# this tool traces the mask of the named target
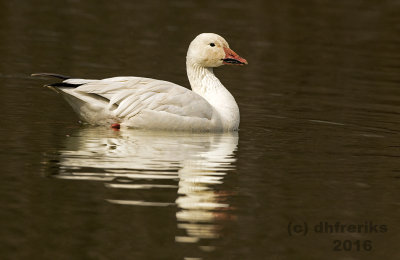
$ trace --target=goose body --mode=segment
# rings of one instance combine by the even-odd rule
[[[170,130],[197,131],[234,131],[238,130],[240,119],[238,106],[234,98],[213,73],[213,68],[226,64],[247,64],[246,60],[242,58],[230,49],[228,44],[220,35],[209,33],[204,33],[197,36],[190,44],[186,59],[187,72],[192,90],[183,87],[170,82],[148,78],[138,77],[116,77],[99,80],[77,79],[55,74],[40,73],[33,76],[54,76],[64,80],[47,86],[61,94],[83,121],[93,125],[105,125],[116,124],[126,127],[141,129]]]

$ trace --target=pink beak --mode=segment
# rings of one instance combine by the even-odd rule
[[[236,53],[232,50],[224,47],[225,54],[225,58],[223,60],[223,64],[232,65],[242,65],[247,64],[249,63],[245,59],[241,57]]]

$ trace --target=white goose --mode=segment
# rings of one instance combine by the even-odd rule
[[[116,77],[99,80],[77,79],[56,74],[44,73],[32,74],[32,76],[50,76],[63,79],[62,82],[46,85],[50,88],[61,94],[83,120],[90,124],[97,125],[106,125],[110,124],[115,128],[122,126],[140,129],[199,131],[237,131],[239,126],[240,118],[238,106],[234,98],[213,73],[213,68],[226,64],[235,64],[240,65],[247,64],[247,61],[230,49],[226,40],[217,34],[209,33],[201,33],[190,43],[186,58],[187,72],[191,87],[193,91],[170,82],[140,77]]]

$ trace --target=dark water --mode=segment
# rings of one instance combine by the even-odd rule
[[[398,1],[255,1],[251,2],[191,1],[41,1],[3,1],[0,5],[0,98],[1,119],[0,259],[400,259],[399,243],[400,191],[400,47],[400,5]],[[200,32],[215,32],[225,37],[233,49],[250,62],[247,67],[225,67],[217,70],[217,75],[235,96],[241,111],[240,134],[197,134],[124,131],[81,126],[72,110],[57,94],[41,87],[46,82],[28,77],[32,72],[55,72],[84,78],[102,78],[120,75],[146,76],[170,81],[186,86],[185,56],[188,43]]]

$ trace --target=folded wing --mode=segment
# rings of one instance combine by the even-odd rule
[[[123,121],[132,127],[144,128],[148,127],[157,128],[158,123],[163,128],[192,127],[198,127],[202,125],[207,129],[213,117],[214,111],[212,106],[203,98],[194,92],[170,82],[140,77],[116,77],[100,80],[72,79],[64,80],[62,86],[51,86],[62,93],[75,110],[86,121],[90,123],[101,122]],[[104,116],[104,120],[99,119]],[[164,122],[156,122],[160,120]]]

